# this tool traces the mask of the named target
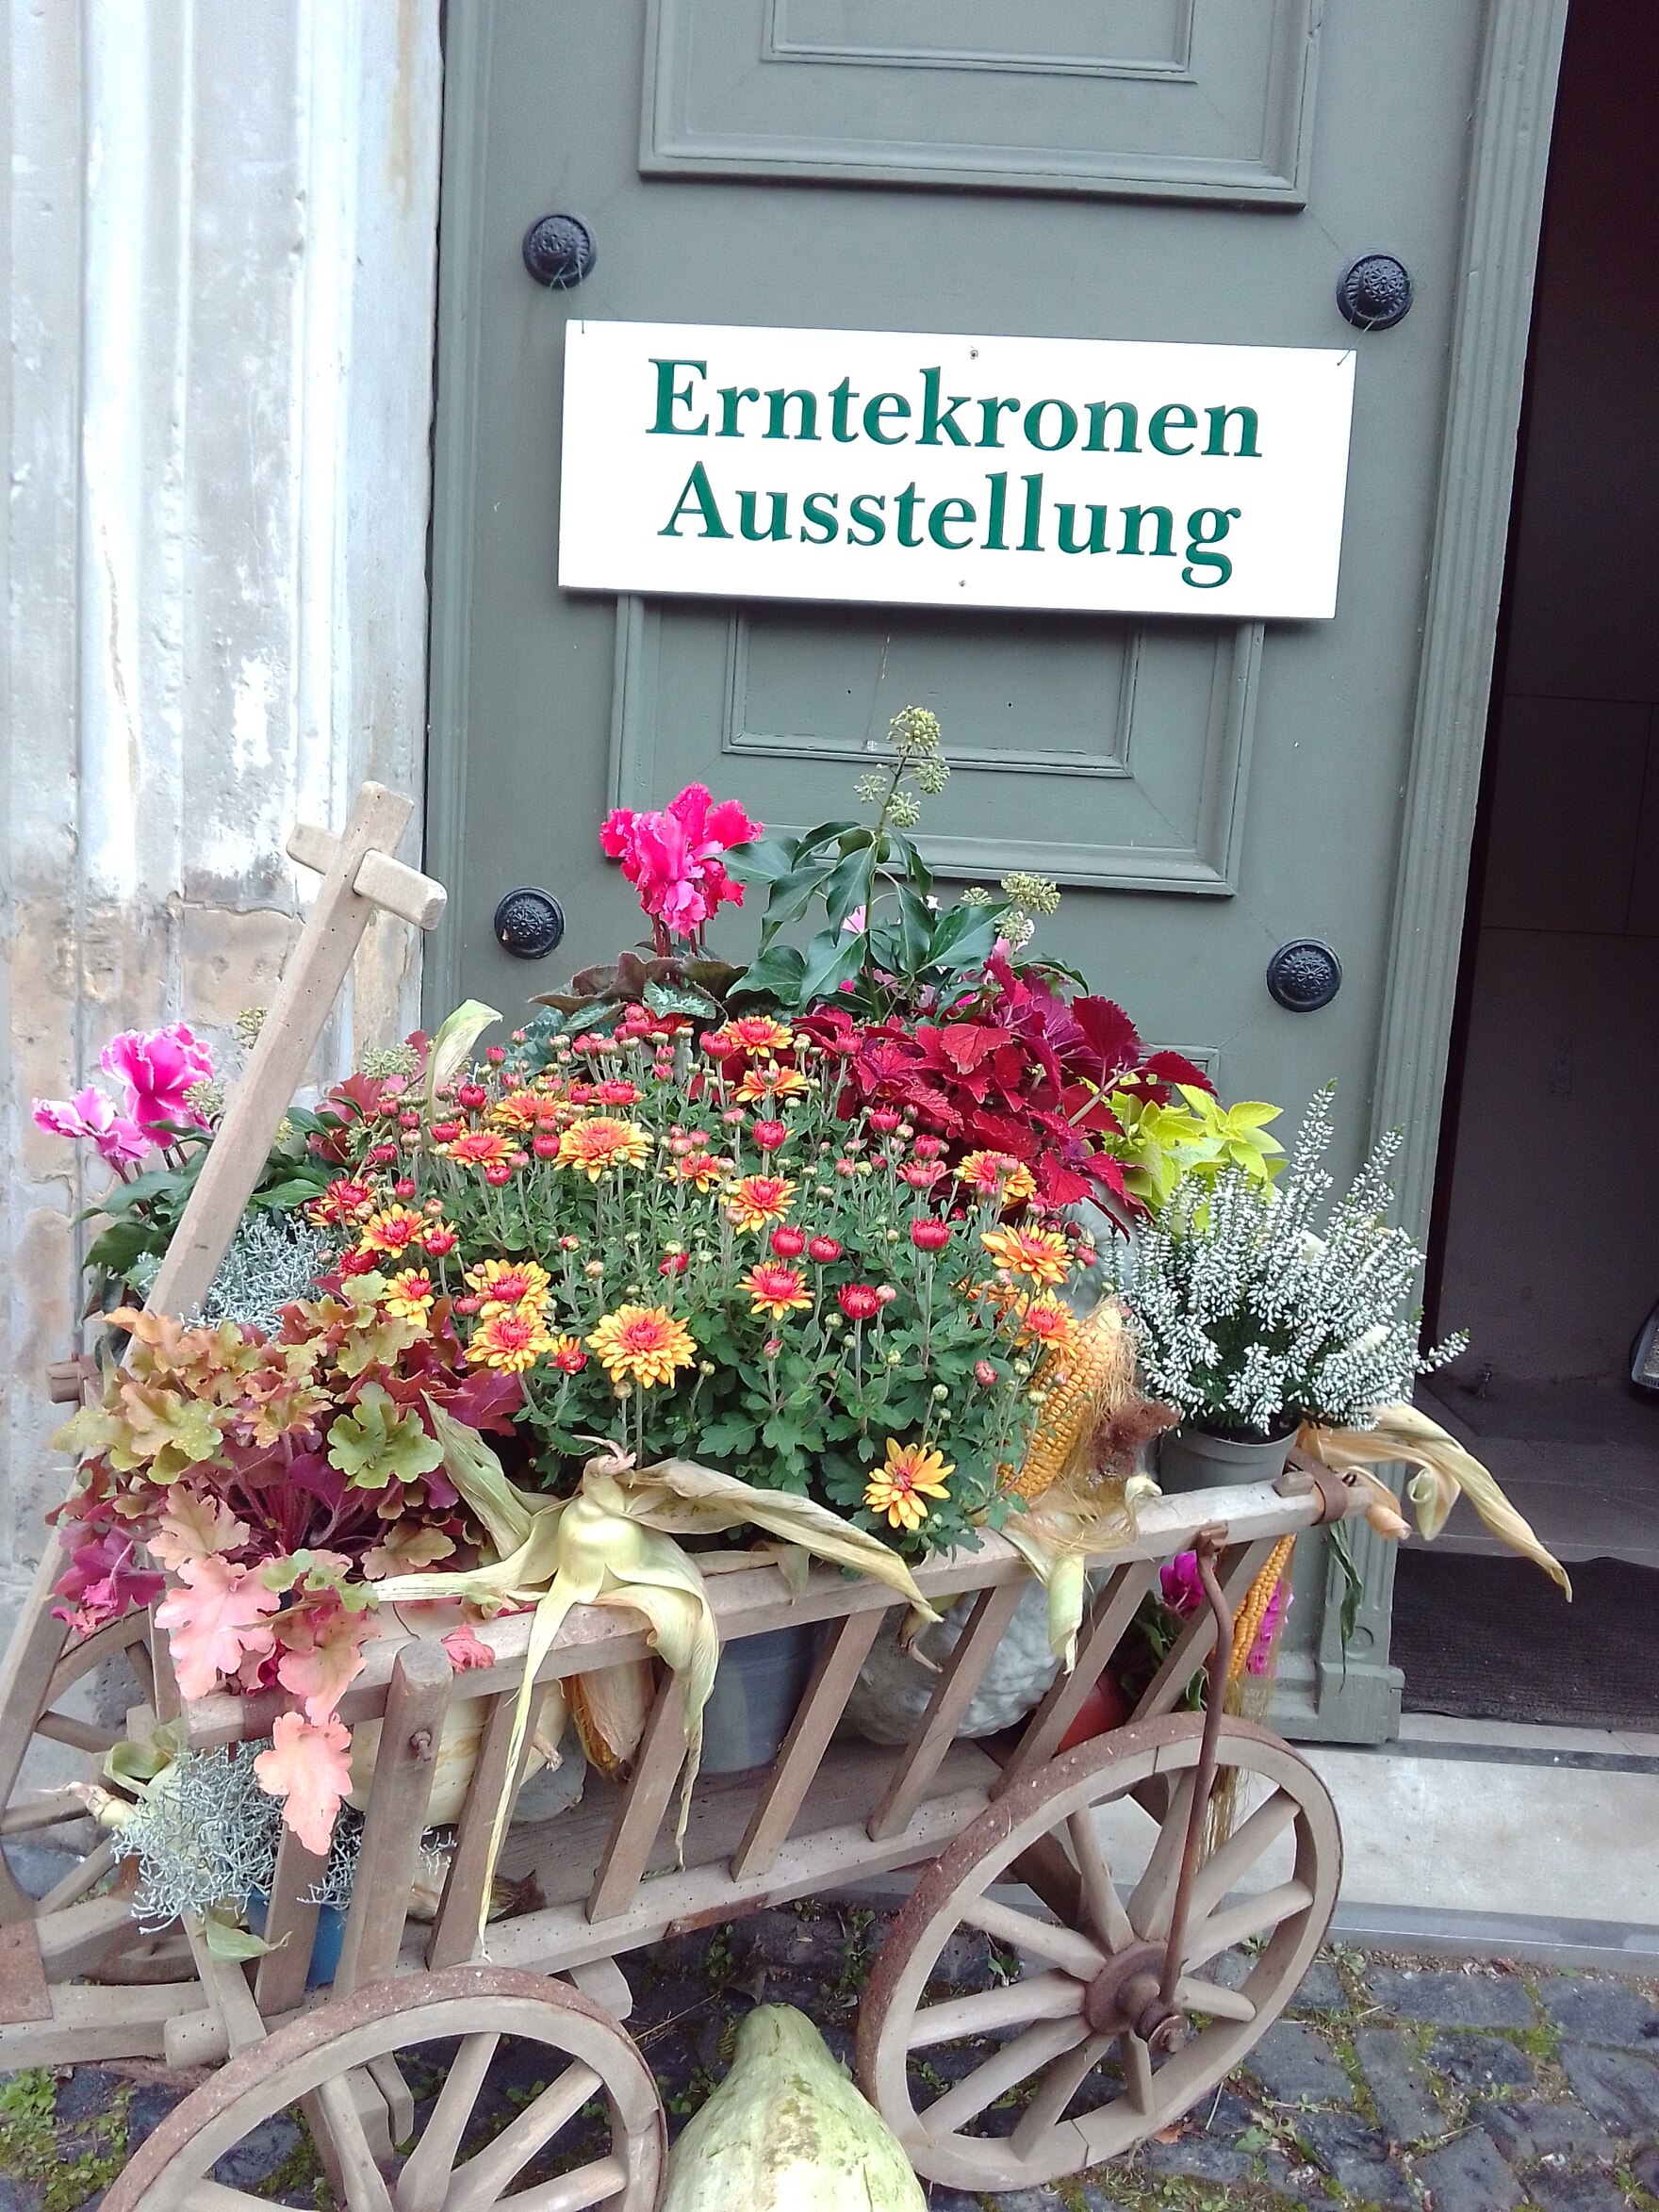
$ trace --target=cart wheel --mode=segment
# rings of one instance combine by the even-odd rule
[[[1338,1895],[1341,1853],[1337,1815],[1322,1781],[1283,1742],[1245,1721],[1224,1718],[1219,1736],[1218,1786],[1232,1785],[1240,1825],[1197,1871],[1174,2004],[1187,2020],[1174,2024],[1167,2056],[1148,2007],[1161,1975],[1200,1749],[1202,1718],[1185,1715],[1120,1729],[1059,1756],[994,1802],[922,1876],[877,1956],[859,2014],[858,2078],[925,2177],[972,2191],[1040,2186],[1124,2152],[1185,2113],[1245,2056],[1292,1997],[1324,1934]],[[1096,1808],[1149,1805],[1151,1853],[1132,1893],[1122,1903],[1092,1817]],[[950,1985],[947,1945],[957,1930],[978,1930],[1028,1961],[1028,1972],[1000,1987],[964,1995]],[[1248,1969],[1235,1989],[1203,1972],[1222,1952],[1247,1945]],[[991,1894],[1003,1879],[1036,1888],[1049,1914]],[[1263,1887],[1263,1859],[1275,1844],[1287,1861]]]
[[[529,1973],[468,1966],[372,1985],[302,2016],[240,2054],[173,2110],[139,2149],[104,2201],[109,2212],[172,2212],[188,2204],[226,2212],[269,2212],[269,2199],[219,2184],[214,2167],[263,2123],[302,2102],[340,2203],[355,2212],[478,2212],[520,2202],[539,2212],[576,2212],[600,2204],[616,2212],[652,2212],[665,2161],[665,2123],[653,2075],[633,2041],[604,2009],[567,1985]],[[554,2079],[485,2141],[490,2116],[477,2108],[487,2072],[502,2037],[544,2047]],[[364,2091],[386,2091],[403,2139],[388,2158],[363,2120]]]
[[[105,1979],[189,1979],[193,1971],[187,1950],[142,1933],[132,1919],[128,1902],[114,1898],[91,1899],[115,1864],[107,1837],[82,1847],[90,1813],[76,1785],[28,1787],[19,1779],[30,1748],[42,1741],[82,1755],[78,1783],[101,1782],[104,1756],[120,1738],[121,1729],[59,1710],[75,1685],[109,1658],[123,1658],[133,1669],[137,1696],[155,1696],[147,1646],[148,1615],[139,1611],[107,1625],[83,1641],[71,1643],[60,1626],[42,1614],[32,1631],[43,1649],[40,1679],[49,1676],[31,1727],[7,1731],[0,1760],[0,1924],[34,1920],[52,1981],[77,1975]],[[63,1858],[62,1873],[36,1898],[13,1856],[25,1843],[41,1844]]]

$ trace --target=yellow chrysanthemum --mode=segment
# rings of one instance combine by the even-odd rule
[[[790,1047],[794,1040],[792,1030],[769,1016],[753,1015],[735,1017],[706,1039],[704,1049],[716,1054],[740,1051],[774,1053]]]
[[[530,1308],[502,1309],[482,1319],[466,1349],[468,1362],[505,1372],[523,1372],[552,1349],[553,1340],[538,1313]]]
[[[672,1385],[677,1370],[694,1365],[698,1350],[689,1330],[665,1308],[627,1303],[600,1320],[587,1341],[603,1365],[613,1385],[635,1383],[647,1387]]]
[[[926,1499],[944,1499],[949,1498],[945,1480],[954,1470],[954,1463],[946,1462],[936,1449],[917,1444],[902,1445],[890,1436],[886,1441],[886,1463],[871,1474],[864,1490],[864,1504],[871,1512],[886,1515],[891,1527],[916,1530],[928,1514]]]
[[[419,1269],[409,1269],[401,1271],[390,1279],[380,1302],[384,1310],[394,1318],[422,1323],[426,1320],[436,1294],[435,1286],[430,1274]]]
[[[521,1090],[508,1093],[493,1103],[488,1109],[488,1121],[500,1129],[523,1133],[533,1131],[540,1115],[546,1112],[546,1102],[532,1091]]]
[[[801,1270],[777,1262],[759,1262],[739,1278],[739,1286],[749,1295],[754,1312],[764,1312],[776,1320],[793,1311],[810,1308],[813,1303]]]
[[[360,1249],[395,1256],[411,1244],[420,1240],[428,1224],[423,1214],[409,1205],[396,1204],[374,1211],[363,1224],[360,1240]]]
[[[549,1272],[534,1260],[507,1262],[491,1258],[466,1272],[467,1285],[483,1301],[480,1311],[486,1317],[495,1312],[527,1305],[538,1309],[544,1305],[551,1286]]]
[[[1013,1273],[1050,1286],[1063,1283],[1070,1270],[1071,1257],[1064,1237],[1051,1231],[999,1227],[981,1233],[981,1243],[994,1259]]]
[[[1068,1345],[1076,1334],[1077,1322],[1072,1308],[1062,1300],[1046,1291],[1017,1300],[1015,1308],[1021,1342],[1047,1347]]]
[[[603,1173],[621,1166],[642,1166],[650,1155],[650,1139],[647,1131],[635,1122],[606,1116],[594,1116],[570,1124],[561,1136],[557,1157],[559,1166],[570,1166],[596,1183]]]
[[[796,1097],[804,1094],[810,1088],[809,1079],[802,1071],[794,1067],[765,1063],[747,1071],[734,1093],[739,1103],[754,1103],[768,1097],[779,1098]]]

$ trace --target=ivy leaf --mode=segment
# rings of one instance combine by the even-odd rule
[[[787,1007],[798,1006],[802,999],[801,984],[805,962],[803,953],[794,945],[770,945],[739,977],[732,987],[733,993],[764,994],[777,998]]]
[[[864,946],[862,934],[844,933],[827,930],[813,939],[806,949],[805,964],[798,987],[801,1001],[814,1001],[835,992],[842,982],[852,979],[862,968]]]
[[[795,840],[775,836],[760,839],[730,848],[724,857],[724,864],[729,874],[740,882],[774,885],[789,875],[796,863],[797,847]]]
[[[410,1484],[443,1463],[443,1448],[428,1434],[417,1414],[401,1412],[382,1385],[372,1382],[364,1386],[353,1414],[339,1415],[331,1427],[327,1454],[329,1462],[346,1475],[353,1487],[379,1490],[393,1479]]]

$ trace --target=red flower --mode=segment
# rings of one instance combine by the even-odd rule
[[[685,1273],[689,1266],[689,1254],[683,1252],[669,1253],[659,1265],[659,1274],[677,1276]]]
[[[439,1223],[428,1230],[420,1240],[429,1254],[441,1258],[455,1249],[458,1239],[456,1231],[446,1223]]]
[[[405,1177],[396,1181],[393,1186],[393,1195],[400,1200],[406,1200],[415,1197],[417,1186],[413,1179]]]
[[[552,1130],[539,1130],[533,1139],[532,1148],[536,1157],[543,1159],[553,1159],[557,1157],[560,1148],[560,1135]]]
[[[950,1239],[951,1231],[948,1222],[928,1216],[917,1216],[911,1221],[910,1232],[911,1241],[917,1250],[928,1253],[936,1253],[944,1249]]]
[[[944,1150],[944,1140],[937,1136],[924,1136],[917,1137],[913,1145],[913,1151],[916,1157],[923,1160],[934,1160],[939,1158]]]
[[[462,1135],[464,1125],[458,1119],[434,1122],[430,1133],[434,1143],[444,1144],[452,1142]]]
[[[755,1143],[763,1152],[771,1153],[780,1149],[788,1141],[789,1130],[783,1122],[773,1119],[763,1119],[754,1122],[751,1134]]]
[[[976,1378],[983,1387],[992,1387],[998,1379],[997,1370],[990,1361],[982,1359],[975,1363],[974,1371]]]
[[[461,1085],[457,1094],[458,1102],[463,1108],[470,1112],[482,1109],[487,1102],[487,1092],[484,1087],[475,1083]]]
[[[738,801],[713,803],[706,786],[688,785],[663,811],[645,812],[616,809],[600,827],[600,843],[607,857],[620,860],[624,877],[638,890],[642,909],[677,935],[695,936],[722,903],[743,904],[743,888],[728,876],[720,857],[728,849],[760,836],[763,826],[750,820]]]
[[[877,1314],[882,1303],[875,1286],[862,1284],[843,1286],[837,1292],[838,1303],[843,1312],[848,1319],[859,1321],[869,1319]]]
[[[900,1172],[901,1179],[912,1188],[922,1191],[929,1188],[946,1171],[944,1163],[939,1160],[909,1162]]]
[[[502,1160],[490,1163],[485,1167],[484,1173],[485,1182],[493,1187],[502,1187],[510,1181],[513,1170],[509,1161]]]
[[[888,1107],[872,1109],[867,1117],[871,1129],[881,1135],[893,1134],[898,1127],[902,1117],[896,1109]]]
[[[821,1265],[830,1264],[841,1256],[843,1248],[841,1242],[831,1237],[820,1235],[812,1238],[807,1246],[808,1256],[815,1263]]]
[[[774,1230],[769,1240],[771,1249],[777,1257],[783,1260],[793,1260],[800,1256],[807,1248],[807,1239],[803,1231],[792,1225],[782,1224]]]

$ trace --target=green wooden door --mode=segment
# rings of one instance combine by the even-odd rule
[[[430,862],[452,885],[451,923],[433,966],[435,1004],[465,990],[507,1009],[638,934],[632,896],[595,843],[607,806],[658,804],[694,777],[774,824],[844,812],[860,747],[908,702],[938,712],[956,775],[928,818],[934,863],[966,882],[1026,867],[1059,879],[1065,899],[1042,942],[1126,1005],[1146,1036],[1208,1063],[1226,1092],[1301,1103],[1334,1074],[1356,1153],[1375,1084],[1445,417],[1463,213],[1487,8],[1472,0],[464,0],[451,10],[440,352]],[[647,599],[562,593],[556,584],[561,370],[567,320],[576,319],[1131,338],[1356,349],[1357,386],[1339,599],[1331,622],[1285,623]],[[1387,1719],[1386,1607],[1338,1686],[1306,1690],[1306,1720],[1323,1732],[1377,1732]],[[1398,328],[1364,336],[1339,315],[1335,286],[1355,255],[1377,249],[1409,266],[1416,303]],[[518,254],[526,225],[553,209],[580,214],[598,241],[596,272],[564,294],[531,282]],[[543,885],[564,903],[568,935],[543,966],[506,959],[490,932],[497,899],[515,885]],[[1322,1012],[1283,1011],[1264,981],[1275,947],[1309,936],[1337,948],[1344,983]],[[1300,1641],[1319,1636],[1318,1575]]]

